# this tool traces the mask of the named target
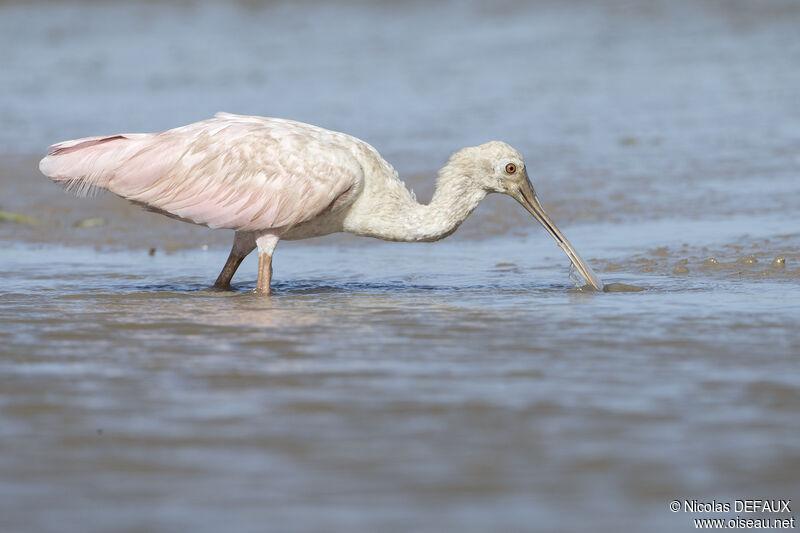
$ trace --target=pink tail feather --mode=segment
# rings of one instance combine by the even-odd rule
[[[90,137],[61,142],[53,145],[49,148],[48,155],[40,161],[39,168],[42,173],[71,192],[79,196],[89,196],[95,194],[100,189],[108,189],[109,183],[118,169],[141,149],[141,144],[136,141],[150,134],[125,134],[108,136]]]

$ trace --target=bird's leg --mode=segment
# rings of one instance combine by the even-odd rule
[[[280,237],[273,234],[263,234],[256,238],[256,243],[259,253],[258,277],[255,292],[257,294],[269,295],[271,291],[272,265],[272,255]]]
[[[236,271],[244,259],[256,246],[255,238],[252,233],[246,232],[236,232],[232,248],[225,265],[214,284],[215,288],[224,290],[229,289],[231,280]]]
[[[269,295],[271,291],[272,265],[272,256],[265,253],[259,253],[258,279],[255,291],[258,294],[262,294]]]

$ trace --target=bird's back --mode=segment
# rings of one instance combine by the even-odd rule
[[[80,194],[99,188],[167,214],[209,227],[253,231],[294,227],[344,203],[340,200],[362,186],[366,167],[381,157],[368,144],[344,134],[289,120],[218,113],[214,118],[159,133],[147,134],[126,134],[78,139],[53,145],[39,167],[44,174]]]

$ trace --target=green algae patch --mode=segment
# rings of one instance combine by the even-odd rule
[[[41,222],[38,218],[31,216],[13,212],[8,211],[0,210],[0,222],[7,222],[19,224],[24,224],[31,225],[38,224]]]

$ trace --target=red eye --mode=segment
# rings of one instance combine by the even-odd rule
[[[506,173],[511,174],[515,173],[516,171],[516,165],[512,163],[510,163],[506,165],[505,169]]]

